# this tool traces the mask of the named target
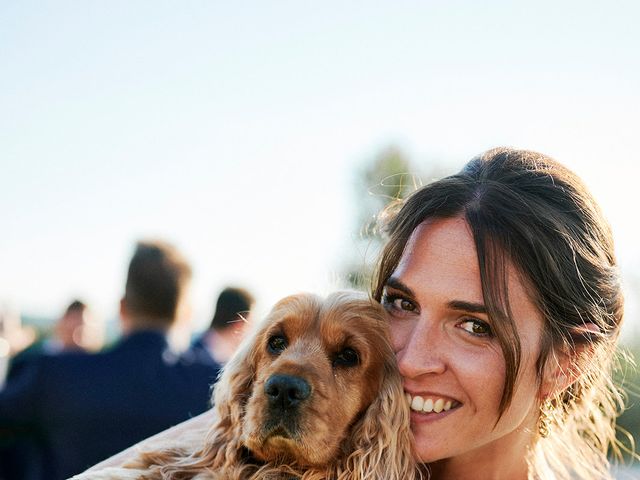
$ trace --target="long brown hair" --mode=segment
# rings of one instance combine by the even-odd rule
[[[390,215],[385,228],[388,238],[374,278],[373,296],[380,301],[385,283],[397,267],[408,240],[415,228],[427,219],[463,216],[471,229],[477,252],[483,296],[505,359],[506,373],[500,408],[501,414],[510,405],[520,367],[521,345],[509,306],[506,276],[508,263],[516,267],[529,290],[531,299],[544,317],[543,339],[537,365],[539,382],[545,366],[560,351],[569,353],[575,361],[573,367],[579,369],[578,380],[551,400],[554,409],[551,435],[538,443],[531,456],[532,478],[568,478],[578,473],[580,478],[608,478],[607,450],[615,436],[615,417],[622,404],[620,394],[611,381],[611,372],[615,356],[615,347],[623,317],[623,299],[610,229],[593,197],[575,174],[555,161],[539,153],[498,147],[473,159],[458,173],[427,185],[411,195],[397,211]]]

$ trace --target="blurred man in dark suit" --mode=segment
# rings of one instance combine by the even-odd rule
[[[107,352],[95,354],[77,352],[38,357],[9,382],[0,394],[0,432],[28,431],[42,439],[46,447],[41,479],[54,480],[67,478],[147,437],[204,411],[209,407],[210,388],[219,372],[215,364],[191,358],[187,361],[170,349],[169,340],[173,333],[184,325],[188,312],[186,294],[191,278],[191,268],[181,254],[172,246],[162,242],[146,242],[138,244],[129,266],[124,295],[120,310],[124,337]]]
[[[104,324],[94,316],[86,304],[76,299],[69,304],[62,315],[56,322],[51,336],[38,340],[11,357],[6,381],[11,382],[14,377],[20,375],[20,370],[28,366],[30,362],[43,355],[53,355],[68,351],[98,351],[104,344]],[[0,479],[29,480],[43,478],[42,451],[46,444],[41,437],[33,437],[27,429],[22,435],[12,434],[4,437],[0,436]]]

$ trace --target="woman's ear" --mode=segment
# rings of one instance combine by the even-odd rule
[[[580,378],[584,371],[585,364],[590,360],[593,349],[590,337],[601,334],[600,330],[594,323],[584,323],[586,324],[574,328],[571,332],[572,343],[559,348],[552,349],[551,353],[547,359],[543,371],[543,375],[540,392],[540,398],[543,399],[552,397],[566,390]]]
[[[568,353],[561,351],[552,351],[546,361],[543,371],[543,376],[540,389],[540,398],[545,399],[554,397],[561,392],[567,389],[570,385],[576,381],[578,377],[574,368],[572,368],[572,359]]]

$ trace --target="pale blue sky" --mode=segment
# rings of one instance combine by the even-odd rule
[[[0,5],[0,301],[37,315],[56,315],[75,294],[86,297],[104,317],[114,317],[134,240],[158,235],[176,243],[195,264],[194,304],[199,324],[207,320],[215,292],[229,281],[253,287],[265,308],[278,297],[299,290],[325,291],[332,288],[342,257],[353,248],[354,183],[357,169],[382,147],[392,143],[404,148],[418,163],[436,158],[456,168],[473,155],[500,144],[535,149],[554,156],[582,175],[600,200],[614,228],[624,272],[640,272],[635,190],[640,172],[636,154],[640,121],[640,3],[636,1],[547,1],[523,2],[431,1],[340,2],[336,1],[4,1]],[[629,316],[638,316],[637,301],[631,296]]]

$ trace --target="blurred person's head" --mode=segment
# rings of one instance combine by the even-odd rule
[[[255,302],[254,298],[246,289],[234,287],[227,287],[218,296],[215,311],[209,329],[205,335],[205,341],[210,354],[216,362],[223,364],[228,361],[237,349],[248,331],[251,318],[251,311]]]
[[[104,324],[96,318],[86,304],[79,300],[74,300],[69,305],[62,316],[55,325],[54,332],[55,339],[60,343],[60,347],[64,350],[73,350],[77,349],[95,351],[101,349],[104,343]]]
[[[124,332],[129,332],[135,330],[148,329],[166,331],[187,322],[189,318],[189,309],[185,299],[192,275],[191,267],[183,255],[172,245],[162,241],[145,241],[138,243],[129,265],[124,296],[121,302],[121,315]]]
[[[209,328],[219,332],[231,328],[243,327],[246,323],[249,317],[252,308],[255,302],[254,297],[246,289],[234,287],[227,287],[219,295],[216,304],[215,312]]]

